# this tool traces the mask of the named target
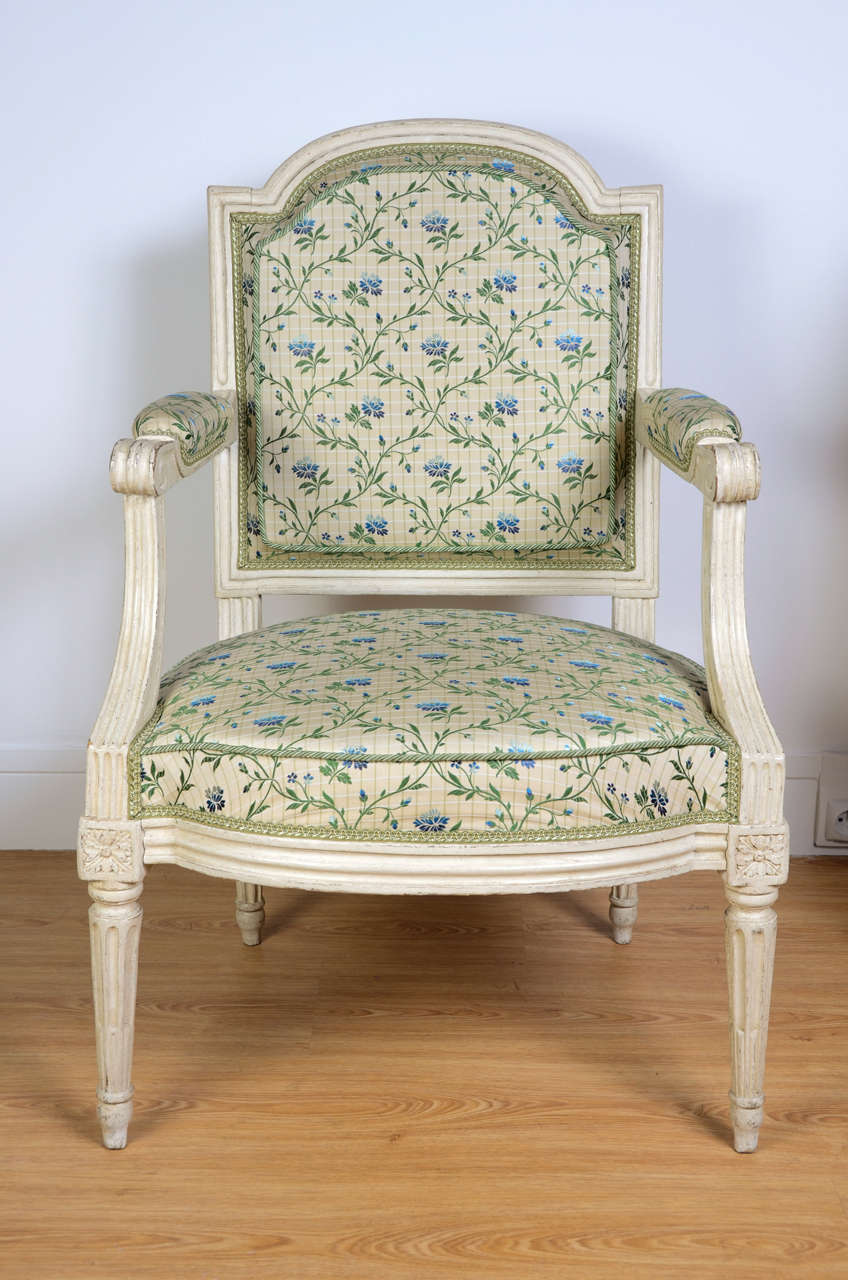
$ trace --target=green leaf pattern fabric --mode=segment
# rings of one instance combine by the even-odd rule
[[[701,393],[682,388],[664,388],[644,396],[642,411],[644,427],[658,455],[680,474],[686,475],[691,465],[694,448],[699,439],[716,436],[739,441],[742,435],[740,423],[735,414],[723,404]]]
[[[233,215],[242,438],[242,565],[254,568],[353,562],[391,565],[488,564],[623,566],[628,557],[628,502],[637,312],[631,259],[639,221],[633,217],[592,218],[579,208],[562,178],[521,156],[499,156],[481,148],[459,152],[428,150],[349,157],[312,181],[279,215]]]
[[[703,669],[682,656],[596,625],[531,614],[453,609],[417,609],[334,614],[279,624],[212,645],[178,663],[164,678],[158,710],[130,748],[131,817],[166,815],[256,832],[421,841],[545,840],[634,832],[683,823],[732,820],[738,803],[738,748],[709,713]]]
[[[147,406],[136,416],[133,425],[134,435],[170,436],[178,443],[184,464],[191,465],[206,457],[223,444],[234,409],[226,398],[203,392],[183,393],[173,393],[158,399]]]

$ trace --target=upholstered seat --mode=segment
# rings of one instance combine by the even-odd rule
[[[284,623],[209,646],[186,659],[164,677],[157,713],[133,743],[133,816],[174,816],[278,834],[344,835],[353,831],[406,839],[587,836],[695,821],[729,821],[735,815],[738,767],[736,746],[709,713],[704,671],[686,658],[600,626],[529,614],[465,610],[414,609],[333,614]]]

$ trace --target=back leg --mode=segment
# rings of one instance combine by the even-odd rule
[[[248,946],[260,945],[261,940],[261,930],[265,920],[264,901],[261,886],[244,882],[236,881],[236,921],[241,932],[244,944]]]
[[[616,943],[625,944],[631,942],[633,929],[636,922],[638,911],[638,886],[634,884],[615,885],[611,888],[609,898],[610,903],[609,914],[612,926],[613,938]]]

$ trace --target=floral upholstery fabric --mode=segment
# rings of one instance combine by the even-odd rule
[[[456,563],[456,556],[547,564],[622,565],[627,556],[629,438],[635,377],[635,304],[632,266],[639,218],[613,215],[599,221],[580,209],[562,178],[525,157],[497,156],[484,148],[406,153],[402,150],[349,158],[313,178],[280,215],[235,214],[239,391],[242,407],[242,565],[255,568],[335,562]]]
[[[738,749],[709,713],[703,670],[683,657],[599,626],[524,613],[418,609],[337,614],[279,624],[207,647],[178,664],[164,677],[157,711],[130,748],[131,817],[168,815],[258,832],[416,840],[560,839],[647,829],[679,823],[730,820],[737,807]]]
[[[137,415],[132,426],[135,436],[150,435],[171,437],[178,443],[183,462],[188,465],[198,462],[216,450],[224,441],[234,410],[228,399],[210,393],[193,392],[170,394],[151,403]]]
[[[725,437],[732,440],[740,440],[742,434],[739,420],[733,412],[721,403],[701,393],[681,388],[667,388],[650,393],[644,397],[640,410],[641,420],[655,451],[668,465],[685,476],[691,466],[694,448],[699,439],[715,436]]]

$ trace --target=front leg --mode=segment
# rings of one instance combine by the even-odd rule
[[[729,905],[725,912],[732,1078],[730,1105],[734,1147],[737,1152],[753,1152],[757,1146],[759,1129],[763,1118],[763,1085],[776,934],[777,918],[772,905],[777,899],[777,889],[772,887],[740,888],[726,885],[725,890]]]
[[[138,955],[142,915],[139,899],[143,884],[139,881],[131,884],[89,883],[89,892],[93,901],[89,914],[98,1076],[98,1116],[101,1124],[103,1144],[112,1150],[125,1147],[132,1106],[131,1068],[133,1045]]]

